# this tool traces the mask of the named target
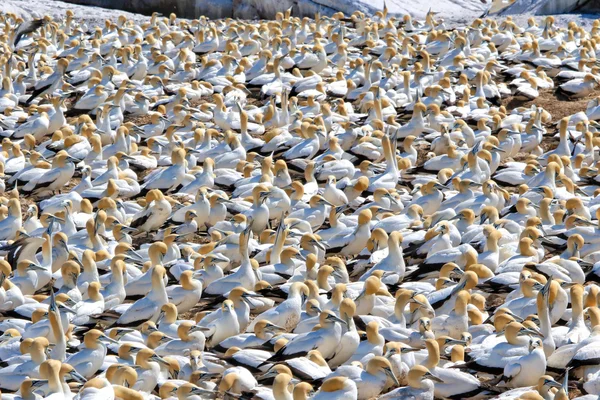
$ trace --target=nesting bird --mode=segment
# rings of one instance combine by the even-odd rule
[[[595,61],[600,19],[587,30],[574,22],[559,28],[552,17],[520,27],[512,20],[477,19],[462,29],[447,29],[441,17],[430,11],[423,22],[391,14],[386,7],[375,15],[316,14],[314,19],[295,17],[293,8],[277,14],[273,21],[185,20],[155,14],[141,24],[122,16],[97,28],[79,23],[69,11],[64,20],[45,19],[25,22],[13,14],[0,14],[2,81],[0,91],[0,388],[13,399],[194,399],[223,398],[298,399],[569,398],[569,378],[591,398],[600,395],[598,359],[600,258],[599,71]],[[587,99],[581,110],[540,107],[553,101]]]

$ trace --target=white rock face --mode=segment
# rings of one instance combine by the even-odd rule
[[[116,20],[120,14],[140,22],[145,20],[149,17],[122,11],[116,12],[114,10],[96,7],[84,6],[72,4],[60,1],[30,0],[0,0],[0,12],[11,12],[25,19],[38,18],[48,15],[56,19],[63,19],[67,10],[70,9],[75,13],[75,17],[92,25],[98,25],[103,23],[107,19]]]
[[[231,0],[213,0],[209,1],[193,0],[185,0],[180,2],[193,4],[195,10],[193,15],[188,15],[182,10],[190,9],[187,7],[180,7],[180,12],[176,12],[177,16],[184,18],[196,18],[197,16],[204,15],[210,17],[208,18],[216,19],[232,17],[234,13],[234,4],[237,1]],[[138,12],[147,13],[142,10],[135,10]]]
[[[258,17],[271,18],[279,11],[284,11],[290,7],[294,6],[294,15],[313,16],[316,11],[324,15],[330,15],[336,12],[342,12],[347,16],[358,10],[372,16],[375,12],[383,10],[384,0],[240,0],[240,2],[246,4],[256,11]],[[412,0],[385,0],[388,10],[391,15],[401,16],[408,14],[416,18],[423,18],[430,9],[441,14],[445,18],[472,18],[480,16],[489,6],[480,0],[438,0],[434,1]]]
[[[440,14],[444,19],[447,17],[478,17],[490,6],[479,0],[437,0],[433,1],[413,0],[385,0],[389,13],[395,15],[401,16],[407,14],[420,19],[424,18],[427,13],[430,9]],[[343,12],[344,14],[349,15],[358,10],[371,15],[378,11],[382,10],[384,5],[384,0],[303,0],[305,1]]]
[[[46,0],[1,0],[0,11],[13,12],[24,17],[31,16],[38,17],[46,14],[54,16],[63,16],[66,9],[73,9],[81,19],[101,22],[105,19],[113,17],[115,13],[110,8],[148,15],[155,11],[168,15],[172,11],[182,18],[196,18],[201,15],[214,19],[230,17],[248,19],[272,19],[277,12],[292,8],[293,15],[313,17],[317,11],[324,15],[330,15],[340,11],[349,16],[358,9],[369,16],[383,9],[384,0],[70,0],[66,2]],[[400,16],[407,14],[417,18],[423,18],[430,8],[446,20],[457,22],[469,21],[481,15],[489,6],[490,0],[437,0],[433,1],[415,0],[385,0],[390,14]],[[119,11],[130,17],[136,14]],[[85,5],[98,7],[88,9]],[[144,16],[136,16],[141,20]]]
[[[573,12],[584,13],[588,12],[592,13],[600,11],[600,4],[598,1],[590,0],[516,0],[515,2],[501,11],[498,15],[518,15],[523,14],[538,15],[564,14]]]

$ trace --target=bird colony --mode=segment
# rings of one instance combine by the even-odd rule
[[[417,399],[597,399],[600,392],[600,215],[599,137],[600,101],[595,96],[599,81],[600,19],[587,30],[574,23],[558,28],[551,17],[519,27],[513,21],[475,20],[472,25],[451,29],[431,12],[424,21],[390,17],[385,10],[369,17],[361,14],[299,19],[286,11],[271,21],[184,20],[156,15],[139,25],[123,17],[99,27],[86,26],[69,13],[62,19],[24,21],[11,14],[0,14],[0,133],[2,137],[0,157],[0,385],[2,400],[123,399]],[[544,96],[582,108],[571,115],[563,109],[539,106]]]

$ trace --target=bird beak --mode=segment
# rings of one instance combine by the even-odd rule
[[[405,354],[407,353],[420,351],[421,350],[417,348],[413,348],[405,347],[401,349],[401,353]]]
[[[553,387],[560,388],[563,386],[561,384],[553,380],[547,379],[544,380],[544,385],[549,387]]]
[[[190,391],[191,394],[194,394],[200,396],[209,396],[214,395],[214,392],[209,390],[203,389],[199,387],[193,387]]]
[[[548,295],[552,280],[553,280],[552,276],[550,275],[546,283],[542,289],[541,290],[543,296],[545,297]]]
[[[170,367],[170,365],[165,359],[161,357],[156,354],[155,354],[150,357],[151,360],[159,363],[164,365],[165,366]]]
[[[38,271],[45,271],[46,269],[42,267],[37,264],[33,263],[31,263],[28,267],[29,270]]]
[[[264,380],[269,378],[273,378],[277,376],[277,372],[273,370],[269,370],[261,376],[260,377],[259,376],[260,380]]]
[[[389,378],[391,378],[395,385],[395,386],[399,386],[400,384],[396,377],[395,376],[393,372],[390,368],[385,368],[384,371]]]
[[[69,307],[64,304],[61,304],[59,305],[60,309],[64,310],[70,313],[76,314],[76,311],[73,309]]]
[[[443,380],[435,376],[430,373],[427,373],[423,376],[435,382],[441,383],[445,382]]]
[[[355,300],[355,302],[357,302],[364,297],[365,293],[366,293],[365,290],[361,291],[360,293]]]
[[[317,241],[314,241],[315,245],[315,246],[324,251],[326,251],[326,246],[321,243]]]
[[[133,249],[129,249],[128,251],[127,249],[126,255],[135,260],[143,263],[144,261],[143,257],[136,251]]]
[[[320,200],[320,203],[323,204],[331,206],[333,206],[330,202],[323,198],[323,199]]]
[[[532,329],[523,327],[523,328],[520,329],[519,333],[526,334],[543,338],[544,337],[542,333],[539,331]]]
[[[334,321],[341,323],[345,325],[347,325],[347,322],[343,320],[336,316],[332,315],[329,318]]]
[[[202,374],[200,378],[200,381],[206,381],[220,376],[220,374],[216,373],[205,373],[207,374]]]
[[[57,306],[54,291],[52,287],[51,286],[50,293],[51,298],[50,300],[49,311],[55,311],[57,310]]]
[[[43,387],[48,384],[48,380],[36,379],[32,379],[32,383],[31,386],[32,392]]]
[[[106,335],[102,335],[101,337],[100,335],[100,340],[106,341],[106,342],[114,344],[119,344],[119,342],[117,340],[113,339]]]
[[[73,379],[80,383],[84,383],[88,380],[76,371],[74,370],[69,373],[69,374]]]
[[[203,327],[196,325],[194,325],[194,326],[190,328],[188,332],[191,333],[198,332],[202,332],[203,328]]]
[[[427,307],[426,304],[416,299],[415,299],[414,295],[415,297],[417,293],[414,293],[410,300],[408,301],[417,304],[422,307]]]
[[[269,324],[266,328],[267,330],[273,333],[284,332],[285,330],[285,328],[273,324]]]
[[[116,336],[118,340],[128,333],[132,332],[135,330],[128,328],[116,328],[117,330],[117,334]]]

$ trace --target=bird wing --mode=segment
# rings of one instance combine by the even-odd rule
[[[307,139],[295,145],[284,153],[283,157],[287,159],[299,158],[303,158],[308,156],[312,154],[312,146],[309,145],[311,141]]]
[[[130,227],[135,228],[137,228],[141,226],[151,217],[152,213],[152,211],[150,207],[148,207],[148,208],[144,210],[137,215],[135,216],[130,225]]]
[[[9,235],[14,233],[12,232],[16,230],[16,229],[14,225],[14,218],[9,216],[4,220],[2,222],[6,221],[6,223],[4,223],[0,224],[0,238],[2,238],[9,239]]]
[[[80,364],[79,362],[82,357],[83,354],[81,353],[74,353],[66,358],[65,362],[68,363],[74,367],[76,367]]]
[[[216,332],[216,328],[219,322],[219,320],[217,320],[210,323],[207,327],[203,327],[202,330],[207,340],[211,338],[215,333]]]
[[[114,400],[114,394],[112,386],[102,389],[97,389],[93,387],[85,388],[80,394],[78,398],[80,400]],[[107,390],[110,389],[110,392]]]
[[[42,19],[35,19],[33,20],[24,22],[19,25],[15,32],[15,39],[13,45],[16,46],[23,36],[29,33],[31,33],[40,28],[46,22]]]
[[[463,249],[457,247],[455,248],[445,249],[432,254],[432,255],[427,257],[426,263],[435,264],[450,262],[454,262],[462,253]]]
[[[177,178],[175,174],[170,173],[170,168],[167,168],[156,174],[152,176],[149,180],[144,183],[143,188],[151,189],[158,188],[160,189],[169,188],[176,182]]]
[[[203,326],[207,327],[211,324],[210,323],[221,317],[222,313],[222,311],[220,308],[208,314],[203,318],[202,318],[198,324],[199,326]]]
[[[306,353],[311,350],[317,349],[323,341],[323,337],[322,337],[320,332],[316,331],[313,331],[304,336],[297,337],[286,345],[283,352],[285,354],[293,354]]]
[[[512,363],[514,364],[508,364],[504,369],[504,375],[508,378],[513,378],[519,374],[521,370],[521,365],[517,363]]]
[[[275,323],[277,322],[273,322],[279,315],[280,311],[276,308],[271,308],[258,315],[255,319],[253,324],[252,325],[254,327],[255,323],[261,320],[266,320]]]
[[[338,367],[335,372],[334,372],[330,375],[331,377],[338,376],[343,376],[350,379],[355,380],[357,380],[361,378],[362,370],[361,368],[351,365],[343,365],[339,367]]]
[[[185,301],[186,297],[188,291],[187,291],[180,286],[175,286],[171,291],[167,290],[168,297],[172,303],[176,306],[180,305],[181,304]]]
[[[147,298],[142,298],[134,303],[131,307],[127,309],[123,315],[119,318],[118,323],[127,323],[137,321],[146,321],[152,317],[156,312],[158,308],[157,304],[151,301]]]
[[[88,94],[87,93],[76,102],[74,109],[81,110],[92,110],[95,106],[101,102],[99,99],[100,97],[98,96],[93,92]]]
[[[35,189],[39,189],[45,187],[49,185],[53,182],[61,175],[62,171],[58,169],[51,169],[39,177],[36,181],[32,181],[33,185],[31,188],[28,183],[24,188],[25,191],[31,191]]]
[[[85,377],[90,375],[94,373],[93,367],[93,363],[92,361],[88,361],[76,365],[75,368],[77,372]]]
[[[42,81],[35,87],[33,92],[29,98],[27,99],[26,104],[29,105],[34,99],[40,95],[46,90],[51,87],[53,82],[49,79],[45,79],[47,80]]]
[[[350,243],[354,240],[355,234],[354,236],[355,229],[351,228],[347,230],[349,231],[344,230],[338,235],[330,239],[327,243],[327,247],[329,252],[333,253],[337,252],[334,249],[341,251],[341,249]]]

